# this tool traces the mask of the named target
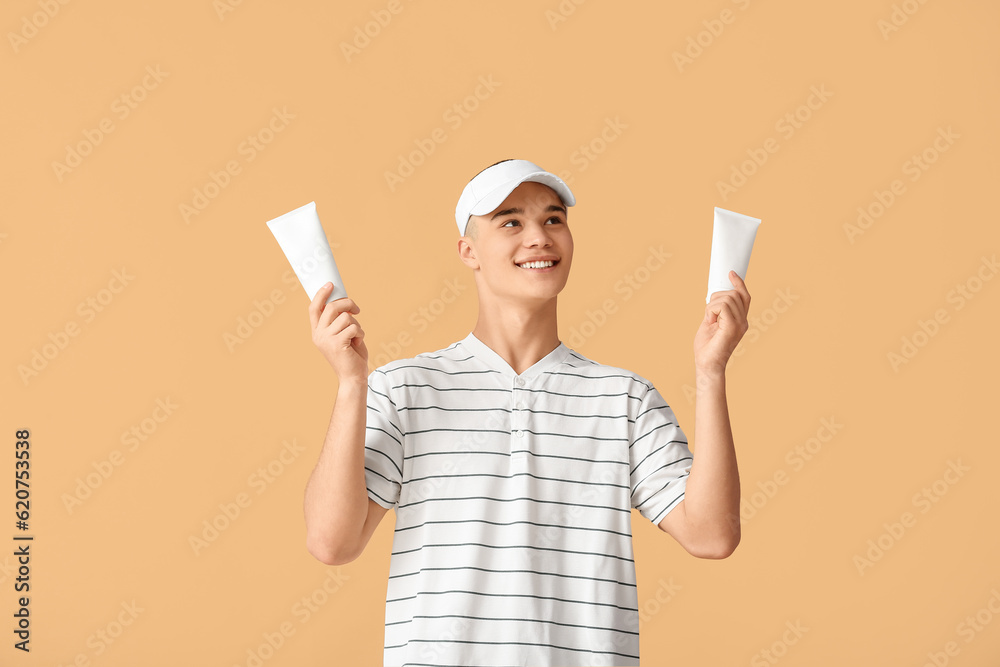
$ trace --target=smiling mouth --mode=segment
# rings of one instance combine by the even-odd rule
[[[545,261],[526,262],[522,264],[515,264],[520,268],[528,270],[541,271],[552,268],[558,264],[559,260],[549,260]]]

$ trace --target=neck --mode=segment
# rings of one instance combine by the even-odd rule
[[[503,301],[481,302],[477,324],[471,333],[499,355],[519,374],[526,370],[555,349],[560,343],[557,330],[557,298],[554,297],[539,304]]]

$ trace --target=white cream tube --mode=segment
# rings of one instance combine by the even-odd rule
[[[329,243],[317,214],[314,201],[271,220],[266,223],[277,241],[310,299],[314,298],[319,289],[327,282],[332,282],[334,286],[327,302],[346,297],[347,294],[335,263]]]
[[[757,218],[714,207],[714,223],[706,304],[710,301],[711,295],[715,292],[735,289],[728,276],[730,270],[734,271],[745,281],[753,243],[761,220]]]

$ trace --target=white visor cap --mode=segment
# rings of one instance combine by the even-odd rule
[[[563,180],[528,160],[508,160],[489,167],[481,172],[466,185],[459,199],[456,209],[456,220],[460,234],[464,236],[469,219],[473,215],[482,215],[492,211],[499,207],[515,188],[523,182],[530,181],[541,183],[553,189],[559,196],[565,206],[570,207],[576,204],[574,195]]]

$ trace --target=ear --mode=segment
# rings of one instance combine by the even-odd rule
[[[477,269],[481,267],[476,256],[475,250],[469,238],[464,236],[458,239],[458,245],[457,247],[459,256],[462,262],[471,269]]]

